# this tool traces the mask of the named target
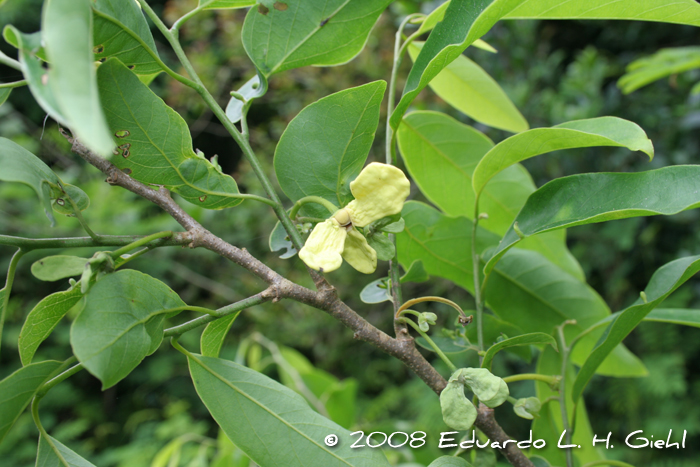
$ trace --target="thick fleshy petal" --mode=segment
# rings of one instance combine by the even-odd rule
[[[353,228],[348,232],[342,256],[350,265],[358,271],[365,274],[371,274],[376,270],[377,262],[377,253],[368,243],[366,239],[363,235]]]
[[[338,269],[342,263],[342,259],[341,254],[344,248],[347,232],[345,228],[340,226],[334,219],[329,219],[316,225],[306,242],[304,246],[299,252],[299,257],[311,268],[315,270],[321,270],[328,272]]]
[[[350,188],[355,199],[344,208],[349,211],[354,226],[363,227],[378,219],[401,212],[404,203],[410,192],[410,183],[403,172],[399,169],[391,165],[374,162],[365,167],[354,181],[350,183]]]

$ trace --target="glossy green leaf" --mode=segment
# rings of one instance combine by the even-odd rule
[[[527,333],[540,332],[551,334],[556,326],[569,319],[577,319],[579,324],[575,326],[567,326],[567,335],[571,338],[609,315],[610,311],[598,294],[586,284],[568,274],[536,252],[513,249],[498,263],[491,273],[486,285],[485,296],[487,305],[501,319]],[[406,230],[396,236],[400,263],[404,265],[420,259],[430,275],[439,276],[450,280],[469,291],[473,291],[473,272],[470,252],[472,225],[471,220],[461,217],[453,218],[445,216],[426,205],[416,202],[409,202],[404,205],[403,216],[406,222]],[[598,371],[602,374],[620,376],[640,376],[646,374],[646,370],[639,360],[621,345]],[[582,363],[599,335],[590,334],[575,350],[573,357],[575,362]],[[498,244],[498,236],[479,228],[477,252]]]
[[[526,238],[536,234],[562,228],[626,218],[655,215],[670,215],[700,206],[700,166],[673,166],[650,171],[634,173],[604,173],[582,174],[559,178],[548,183],[532,194],[516,218],[520,235],[512,225],[501,242],[484,269],[488,272],[505,252],[520,241],[521,235]]]
[[[163,321],[171,309],[186,306],[177,294],[161,282],[149,276],[134,270],[122,270],[103,277],[92,287],[87,295],[82,311],[71,327],[71,344],[75,355],[88,371],[102,381],[104,389],[111,387],[125,377],[147,356],[153,353],[161,343],[163,335]]]
[[[258,69],[266,76],[286,70],[310,65],[323,66],[337,65],[348,62],[362,50],[374,24],[391,0],[377,0],[369,2],[362,0],[330,0],[322,2],[311,2],[303,0],[262,0],[247,13],[242,32],[243,44],[249,56]]]
[[[39,441],[36,466],[47,467],[96,467],[86,460],[51,436],[45,436],[41,433]]]
[[[384,277],[371,282],[364,287],[360,293],[360,298],[363,303],[372,304],[381,303],[387,301],[392,301],[391,293],[388,286],[388,278]]]
[[[223,318],[218,319],[208,324],[202,334],[200,340],[200,346],[202,355],[210,357],[218,357],[224,341],[234,321],[240,313],[240,311]]]
[[[139,181],[165,186],[192,203],[208,209],[222,209],[240,204],[242,200],[236,196],[239,192],[236,182],[228,175],[222,173],[220,168],[193,151],[191,136],[187,125],[180,115],[168,106],[117,59],[110,59],[98,68],[98,82],[109,125],[118,145],[118,157],[114,157],[112,163]]]
[[[256,0],[210,0],[208,1],[204,0],[200,0],[200,4],[206,4],[205,9],[235,9],[248,7],[256,4]]]
[[[399,148],[407,168],[413,179],[428,199],[445,213],[451,216],[462,216],[473,219],[475,195],[471,186],[473,170],[484,155],[494,146],[490,139],[475,129],[441,113],[420,111],[407,114],[397,132]],[[536,188],[527,170],[519,164],[515,164],[495,176],[482,192],[479,209],[481,213],[487,213],[489,218],[480,220],[479,226],[499,235],[504,235],[529,196]],[[566,246],[566,232],[556,232],[543,237],[532,237],[518,247],[539,252],[566,271],[583,280],[583,271]]]
[[[700,327],[700,310],[688,309],[674,309],[656,309],[652,311],[646,316],[644,317],[644,321],[658,322],[690,326],[693,327]]]
[[[156,46],[148,24],[142,11],[136,1],[96,0],[93,4],[94,23],[93,44],[94,58],[104,62],[107,58],[116,57],[138,75],[147,76],[156,75],[162,71]]]
[[[488,181],[504,169],[516,163],[536,156],[557,150],[601,146],[626,147],[633,151],[641,151],[653,158],[654,150],[651,142],[641,128],[634,123],[615,117],[600,117],[596,118],[568,122],[549,128],[537,128],[510,137],[498,144],[484,156],[474,171],[472,183],[474,191],[477,195],[481,193]]]
[[[491,364],[493,359],[498,352],[507,348],[517,346],[542,345],[550,344],[555,349],[557,349],[557,343],[551,335],[540,332],[536,332],[509,338],[501,341],[488,348],[481,365],[482,368],[491,369]]]
[[[624,94],[628,94],[636,90],[662,78],[697,68],[700,68],[700,47],[680,47],[674,48],[663,49],[652,55],[638,59],[633,62],[627,67],[626,74],[619,79],[617,84]]]
[[[6,102],[10,95],[12,90],[12,88],[3,88],[1,89],[0,90],[0,106]]]
[[[430,81],[429,86],[442,99],[456,109],[477,121],[489,126],[516,133],[527,130],[529,126],[525,119],[496,81],[477,64],[464,55],[460,55],[449,64]],[[423,46],[423,42],[415,41],[408,48],[409,56],[415,61]]]
[[[50,66],[48,74],[48,85],[52,90],[59,108],[67,121],[67,125],[84,144],[96,152],[104,156],[110,156],[114,146],[101,105],[96,79],[93,50],[93,18],[90,0],[46,0],[44,4],[42,15],[42,39]]]
[[[462,54],[467,47],[482,36],[502,17],[523,0],[453,0],[446,9],[445,19],[437,24],[433,33],[429,36],[415,62],[407,78],[403,94],[392,115],[390,121],[392,128],[397,129],[408,107],[418,93],[450,63]]]
[[[365,85],[344,90],[321,99],[305,108],[289,123],[276,148],[274,160],[275,173],[282,189],[293,202],[303,197],[313,195],[322,197],[341,207],[353,199],[348,185],[359,173],[363,167],[372,144],[379,119],[380,107],[386,86],[385,81],[377,81]],[[324,207],[308,204],[300,211],[315,217],[328,217],[329,213]]]
[[[56,211],[63,214],[73,213],[72,208],[67,199],[67,194],[73,199],[81,211],[86,209],[89,205],[89,199],[83,191],[71,185],[63,183],[60,179],[46,164],[33,154],[9,139],[0,138],[0,180],[5,181],[22,183],[31,187],[36,193],[43,205],[45,213],[53,225],[55,221],[52,211]]]
[[[381,451],[369,449],[351,449],[352,440],[348,431],[312,410],[304,399],[293,391],[262,374],[233,362],[187,353],[189,366],[196,390],[214,418],[230,439],[256,463],[269,467],[329,467],[340,466],[373,467],[390,465]],[[338,435],[339,443],[331,449],[325,445],[324,438],[332,433]]]
[[[472,464],[471,464],[462,458],[458,457],[450,456],[443,456],[430,463],[428,467],[472,467]]]
[[[89,259],[72,256],[62,255],[50,256],[41,259],[32,264],[31,269],[32,274],[38,279],[44,281],[54,281],[70,277],[81,275]]]
[[[59,368],[62,362],[54,361],[44,361],[23,367],[8,376],[0,382],[0,442],[5,437],[18,418],[30,402],[41,385],[51,377],[55,370]]]
[[[69,310],[78,303],[83,296],[78,285],[66,291],[58,292],[50,295],[41,300],[30,312],[25,320],[20,333],[18,341],[18,345],[21,361],[24,366],[30,364],[38,347],[51,333],[56,326]]]
[[[581,395],[587,384],[600,364],[620,342],[642,321],[644,317],[674,291],[700,270],[700,256],[694,256],[679,259],[666,264],[657,270],[653,275],[644,291],[646,295],[646,301],[641,297],[632,305],[621,312],[606,329],[604,335],[592,351],[577,375],[573,390],[573,400],[577,400]]]

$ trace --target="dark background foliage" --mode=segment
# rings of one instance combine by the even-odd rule
[[[636,171],[676,164],[700,164],[700,96],[689,97],[690,86],[700,78],[698,71],[662,80],[625,97],[615,85],[628,62],[664,47],[699,45],[700,32],[693,27],[639,22],[587,21],[503,21],[483,38],[500,51],[495,55],[471,48],[467,53],[499,81],[533,127],[549,126],[569,120],[613,114],[640,124],[655,144],[657,155],[651,164],[642,155],[622,149],[600,148],[555,153],[525,162],[538,185],[560,176],[591,171]],[[194,392],[183,357],[165,344],[126,379],[103,393],[97,380],[83,371],[51,391],[42,404],[46,429],[99,466],[146,466],[166,443],[187,432],[217,438],[217,428]],[[688,429],[686,450],[609,450],[608,456],[647,466],[695,466],[700,452],[700,329],[644,323],[624,342],[645,362],[651,376],[640,379],[595,378],[586,393],[594,433],[621,441],[630,432],[641,429],[657,438]],[[289,301],[250,308],[237,319],[221,356],[234,359],[240,341],[255,331],[280,344],[297,349],[315,365],[341,379],[354,378],[358,383],[356,426],[367,431],[426,430],[432,435],[444,429],[436,397],[399,362],[352,338],[351,333],[325,314]],[[669,217],[638,218],[570,229],[568,244],[584,269],[589,282],[616,312],[635,300],[655,269],[674,258],[699,253],[698,210]],[[269,91],[250,111],[251,140],[270,174],[275,144],[289,121],[305,106],[333,92],[389,76],[395,28],[403,14],[430,10],[441,2],[396,1],[381,18],[362,53],[349,64],[328,68],[301,68],[273,76]],[[0,109],[0,135],[11,138],[39,155],[68,181],[84,188],[94,202],[85,215],[96,232],[143,234],[178,226],[155,207],[123,190],[105,185],[102,175],[75,156],[24,87],[15,91]],[[208,251],[172,248],[155,250],[131,266],[166,281],[186,302],[216,308],[261,289],[261,282]],[[240,36],[244,11],[206,12],[188,22],[181,34],[185,48],[209,88],[220,102],[255,73],[242,48]],[[189,122],[195,146],[208,156],[219,154],[224,171],[233,175],[244,192],[262,192],[235,144],[193,91],[162,75],[151,86]],[[233,209],[211,212],[183,203],[184,207],[216,234],[266,260],[276,270],[301,283],[309,284],[299,260],[282,260],[269,253],[267,239],[275,221],[272,212],[249,202]],[[38,237],[81,235],[75,220],[64,218],[52,230],[28,188],[13,184],[0,184],[0,233]],[[18,368],[17,338],[25,316],[41,297],[66,288],[66,283],[42,283],[30,275],[28,266],[39,257],[38,251],[22,260],[13,291],[0,360],[0,379]],[[361,288],[386,269],[368,279],[345,265],[330,277],[348,303],[379,328],[391,330],[390,306],[362,304],[358,298]],[[37,432],[26,412],[0,447],[0,467],[34,466]],[[11,23],[27,33],[38,29],[41,0],[9,0],[0,7],[0,25]],[[441,279],[405,287],[405,296],[443,295],[470,309],[472,300],[464,291]],[[40,349],[37,359],[68,357],[70,323],[66,319]],[[700,304],[700,284],[693,280],[674,294],[667,306],[697,308]],[[511,436],[526,440],[529,423],[514,416],[509,408],[499,408],[497,416]],[[441,110],[467,123],[471,122],[426,89],[414,103],[415,108]],[[169,22],[194,6],[190,0],[152,1]],[[430,449],[392,453],[397,461],[427,462],[437,454],[435,436]],[[531,369],[527,364],[503,353],[494,370],[501,376]],[[383,128],[381,124],[370,160],[382,160]],[[154,30],[161,54],[171,67],[177,63]],[[515,396],[532,395],[533,388],[522,382],[512,388]],[[1,67],[0,81],[20,80],[16,71]],[[0,268],[6,270],[12,250],[0,246]],[[182,343],[196,349],[199,332],[183,335]],[[475,125],[497,142],[507,133]],[[399,74],[405,78],[411,63],[405,59]],[[13,49],[3,43],[0,48],[13,57]],[[276,378],[274,365],[264,371]],[[92,249],[71,253],[90,256]],[[194,454],[186,451],[182,465]]]

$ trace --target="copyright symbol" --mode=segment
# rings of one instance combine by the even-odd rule
[[[327,446],[331,447],[335,446],[338,442],[338,438],[336,434],[331,434],[327,436],[326,436],[324,441]]]

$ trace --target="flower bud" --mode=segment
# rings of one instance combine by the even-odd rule
[[[468,368],[457,371],[461,371],[460,376],[471,389],[481,402],[491,408],[499,406],[506,400],[509,395],[509,390],[507,385],[503,379],[494,375],[488,370],[484,368]],[[454,378],[457,373],[455,373],[450,379]]]
[[[539,417],[539,412],[541,409],[541,404],[540,400],[536,397],[529,397],[527,398],[522,398],[517,400],[513,405],[514,412],[519,416],[523,418],[531,420],[535,417]]]
[[[462,382],[450,380],[447,385],[440,394],[440,401],[443,418],[446,425],[453,429],[462,431],[470,429],[477,417],[477,411],[473,404],[466,397],[464,393],[464,386]]]

